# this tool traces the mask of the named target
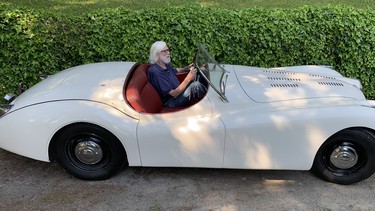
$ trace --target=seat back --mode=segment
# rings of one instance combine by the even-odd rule
[[[160,113],[163,107],[162,102],[159,95],[157,91],[153,86],[148,80],[147,72],[150,65],[146,64],[140,64],[133,72],[131,78],[127,80],[129,81],[126,90],[126,98],[129,103],[135,110],[139,112],[150,113]]]

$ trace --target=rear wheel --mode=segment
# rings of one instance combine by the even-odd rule
[[[55,158],[60,164],[65,169],[70,173],[81,179],[90,180],[100,180],[109,178],[114,175],[122,169],[126,163],[126,155],[122,145],[118,139],[112,134],[106,130],[95,125],[87,124],[76,124],[63,129],[58,133],[52,146],[52,151]]]
[[[375,136],[369,131],[363,129],[355,128],[353,129],[347,129],[339,132],[328,139],[321,147],[316,155],[312,169],[312,172],[324,180],[335,183],[347,185],[361,181],[371,176],[375,170]]]

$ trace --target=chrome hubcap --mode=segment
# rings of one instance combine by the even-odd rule
[[[83,163],[88,164],[95,164],[99,162],[103,157],[103,153],[101,148],[100,145],[99,145],[93,141],[83,141],[85,142],[80,142],[75,148],[75,154],[78,159]]]
[[[348,169],[352,167],[356,164],[358,160],[358,156],[355,149],[349,146],[345,145],[341,145],[334,150],[331,155],[330,158],[331,163],[336,167],[342,169]]]

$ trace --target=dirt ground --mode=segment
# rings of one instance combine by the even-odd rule
[[[5,151],[0,149],[0,210],[156,210],[264,210],[375,210],[375,175],[366,180],[356,184],[346,186],[329,183],[317,178],[309,172],[299,171],[270,171],[176,168],[147,168],[131,167],[126,169],[111,179],[103,181],[83,181],[75,178],[67,173],[55,163],[46,163],[28,159]]]

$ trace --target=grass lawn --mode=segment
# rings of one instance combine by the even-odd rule
[[[41,9],[49,10],[55,12],[65,15],[78,15],[83,13],[90,12],[107,8],[115,8],[121,6],[131,9],[157,8],[170,7],[176,7],[191,4],[198,4],[207,7],[212,7],[236,9],[254,7],[277,8],[297,8],[305,5],[312,6],[342,5],[365,9],[375,9],[375,0],[309,0],[279,0],[275,1],[265,0],[2,0],[2,3],[17,7],[21,6],[38,10]]]

